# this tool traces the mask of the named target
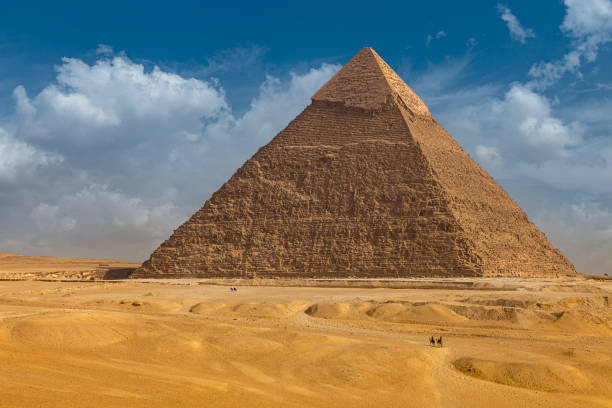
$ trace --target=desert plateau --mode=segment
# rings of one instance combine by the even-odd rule
[[[52,406],[95,407],[239,406],[262,407],[528,407],[612,407],[612,315],[609,303],[612,281],[577,277],[562,279],[474,278],[339,282],[327,281],[329,287],[279,286],[292,283],[279,280],[260,281],[200,280],[37,281],[0,281],[0,406],[13,407]],[[429,345],[429,337],[443,337],[443,347]],[[348,283],[368,287],[346,287]]]

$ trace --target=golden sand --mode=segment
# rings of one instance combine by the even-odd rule
[[[527,407],[612,407],[612,320],[609,302],[612,281],[480,279],[472,289],[319,288],[240,286],[235,293],[226,286],[201,284],[195,281],[153,282],[0,282],[0,406],[143,407],[195,406],[304,407]],[[444,348],[430,347],[429,336],[443,336]]]
[[[97,279],[102,279],[110,273],[120,273],[127,268],[135,268],[141,265],[137,263],[103,259],[38,256],[26,256],[0,252],[0,280],[8,280],[15,279],[19,280],[28,279],[74,279],[78,280]]]

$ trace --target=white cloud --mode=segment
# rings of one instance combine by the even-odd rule
[[[561,29],[567,36],[573,39],[573,47],[565,56],[558,60],[550,62],[541,62],[533,65],[528,74],[534,79],[528,84],[536,88],[543,89],[549,87],[557,82],[568,72],[580,76],[580,68],[583,61],[592,62],[596,59],[601,46],[612,41],[612,0],[565,0],[567,11]]]
[[[111,46],[104,44],[99,44],[95,51],[97,55],[98,54],[107,55],[112,55],[114,52],[114,48]]]
[[[567,7],[567,13],[561,26],[562,30],[572,37],[579,39],[584,39],[588,37],[598,37],[598,40],[610,41],[609,37],[612,31],[612,2],[609,0],[564,0]],[[589,53],[587,57],[590,61],[594,60],[597,54],[595,53]],[[597,51],[592,49],[588,51]]]
[[[575,157],[577,149],[584,144],[585,125],[577,121],[568,122],[556,116],[553,112],[553,102],[543,95],[539,94],[522,84],[516,83],[501,97],[486,94],[480,99],[467,100],[459,105],[445,105],[438,111],[434,108],[434,113],[451,132],[469,150],[473,151],[483,166],[494,174],[507,177],[528,167],[534,172],[539,168],[552,161],[570,161]],[[463,94],[459,93],[455,98],[461,98]]]
[[[511,11],[507,6],[498,3],[497,7],[503,21],[505,21],[509,30],[511,38],[518,41],[522,44],[525,44],[528,38],[535,38],[535,35],[532,29],[528,28],[524,28],[520,23],[515,15]]]
[[[16,139],[4,129],[0,128],[0,180],[5,182],[16,181],[20,173],[30,173],[41,167],[61,162],[62,158],[56,154],[46,153],[39,150],[23,142]]]
[[[79,155],[84,150],[103,147],[116,149],[120,146],[128,146],[152,139],[166,140],[178,131],[201,134],[203,127],[201,119],[214,117],[227,107],[223,91],[214,84],[196,79],[187,79],[155,67],[149,72],[145,71],[144,66],[133,62],[123,55],[111,59],[101,58],[91,66],[78,59],[63,58],[61,65],[57,67],[57,83],[46,87],[31,100],[22,87],[18,87],[14,93],[16,99],[19,125],[17,132],[21,139],[45,146],[50,146],[67,155],[63,150],[79,150]]]
[[[432,40],[437,39],[439,39],[447,36],[447,34],[444,30],[440,30],[434,35],[428,34],[427,37],[426,42],[426,46],[429,46]]]
[[[493,106],[492,112],[497,114],[497,123],[503,123],[505,127],[525,142],[528,146],[538,148],[542,147],[551,153],[561,156],[569,154],[566,149],[581,143],[584,130],[583,125],[578,122],[566,123],[552,115],[551,102],[544,96],[535,92],[521,84],[515,84],[509,90],[502,101],[496,101]]]

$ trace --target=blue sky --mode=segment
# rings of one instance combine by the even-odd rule
[[[488,170],[582,272],[612,272],[612,51],[612,0],[543,1],[403,2],[397,5],[350,2],[309,2],[307,7],[286,2],[231,4],[221,7],[198,2],[110,2],[90,4],[82,2],[36,2],[4,4],[0,19],[0,251],[34,254],[108,257],[141,260],[209,197],[258,147],[266,143],[309,103],[310,96],[363,46],[372,46],[426,102],[434,115],[476,160]]]

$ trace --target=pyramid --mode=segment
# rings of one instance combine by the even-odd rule
[[[249,160],[186,222],[177,229],[132,276],[142,278],[224,277],[341,278],[394,278],[428,276],[553,276],[575,274],[574,267],[547,239],[503,189],[483,170],[435,120],[424,103],[371,48],[364,48],[312,97],[312,103],[283,130]]]

